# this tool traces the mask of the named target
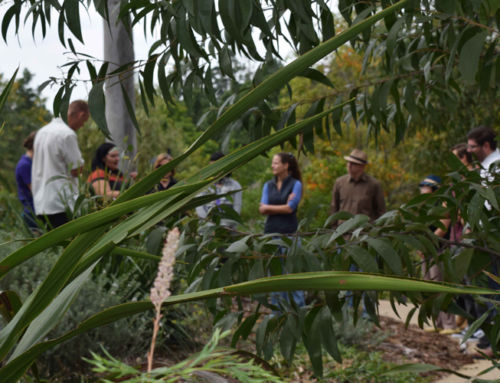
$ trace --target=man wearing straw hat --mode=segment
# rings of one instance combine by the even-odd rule
[[[343,156],[347,163],[347,168],[348,174],[340,177],[335,182],[332,193],[331,214],[341,211],[345,211],[354,214],[365,214],[373,221],[386,212],[383,189],[379,181],[365,173],[365,168],[368,163],[366,153],[358,149],[354,149],[349,156]]]

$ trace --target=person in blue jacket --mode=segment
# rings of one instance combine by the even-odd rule
[[[296,232],[298,226],[297,215],[297,208],[302,196],[302,190],[301,173],[296,158],[290,153],[280,153],[273,156],[271,167],[274,178],[264,184],[259,210],[260,214],[267,215],[264,233],[269,233],[292,234]],[[304,291],[292,291],[293,300],[299,307],[305,305]],[[288,300],[288,294],[284,292],[277,294],[275,293],[271,295],[272,304],[277,305],[280,300]],[[280,248],[279,252],[282,256],[286,254],[286,248]]]
[[[32,230],[39,229],[35,219],[34,212],[33,198],[31,190],[31,175],[33,152],[33,145],[36,131],[32,131],[24,141],[23,145],[26,150],[25,154],[22,155],[16,166],[15,174],[17,185],[18,197],[23,206],[23,212],[22,217],[27,226]]]

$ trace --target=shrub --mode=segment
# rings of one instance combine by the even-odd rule
[[[140,360],[145,357],[149,344],[149,338],[144,336],[151,331],[153,312],[147,312],[142,315],[123,319],[79,336],[48,351],[38,360],[38,367],[41,375],[53,378],[59,376],[64,380],[73,380],[90,367],[82,361],[82,357],[90,357],[92,352],[98,352],[102,345],[115,356],[126,360],[132,354]],[[48,338],[55,338],[74,328],[84,320],[108,307],[130,301],[145,299],[149,291],[150,285],[143,285],[143,281],[151,278],[143,274],[138,264],[129,259],[117,259],[127,267],[122,267],[119,273],[112,273],[108,266],[101,268],[100,274],[95,274],[85,284],[61,322],[48,334]],[[14,290],[23,302],[44,279],[61,253],[63,248],[55,247],[40,254],[15,268],[0,281],[0,290]],[[177,307],[173,310],[170,310],[163,320],[163,330],[158,343],[158,355],[180,349],[191,351],[194,346],[188,331],[184,327],[184,319],[189,317],[188,309],[194,310],[194,307]],[[0,247],[1,259],[21,245],[16,241]],[[11,234],[1,231],[0,241],[5,242],[5,238],[15,238],[18,232]],[[156,271],[155,265],[149,269],[142,269]]]

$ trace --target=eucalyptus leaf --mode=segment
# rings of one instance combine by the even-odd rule
[[[487,32],[480,32],[465,42],[460,51],[459,58],[459,64],[458,66],[463,78],[470,82],[473,82],[476,76],[478,70],[480,57],[485,40],[487,36]]]
[[[88,103],[91,116],[105,136],[109,138],[110,136],[110,132],[107,125],[105,113],[105,106],[104,85],[104,81],[94,84],[89,94],[89,99]],[[56,106],[53,107],[56,108]]]
[[[5,86],[0,95],[0,112],[2,111],[9,95],[10,91],[11,91],[15,81],[19,68],[18,66],[14,72],[7,84]]]

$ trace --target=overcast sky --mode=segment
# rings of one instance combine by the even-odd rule
[[[31,17],[25,26],[21,27],[18,36],[14,34],[15,24],[11,22],[6,43],[0,36],[0,50],[1,54],[0,73],[3,79],[10,78],[17,67],[20,66],[20,73],[26,68],[35,75],[31,85],[34,89],[51,77],[64,78],[61,66],[69,61],[72,56],[70,50],[63,47],[59,40],[57,29],[57,20],[56,13],[52,12],[53,25],[47,31],[46,38],[42,38],[41,30],[38,25],[34,39],[31,32]],[[82,44],[66,29],[66,38],[71,37],[77,52],[85,53],[99,59],[103,58],[102,20],[92,6],[88,13],[81,12],[82,33],[85,45]],[[149,48],[153,41],[152,37],[145,39],[142,26],[138,25],[134,30],[135,59],[146,59]],[[89,83],[80,82],[77,87],[73,90],[72,99],[87,99],[90,88]],[[57,87],[46,87],[40,95],[46,99],[46,106],[52,111],[53,99],[58,89]],[[290,48],[281,40],[280,47],[281,52],[288,60],[293,56]],[[11,4],[0,5],[0,20],[3,20],[3,15]],[[81,78],[88,79],[88,74],[85,65],[81,65],[82,73]],[[332,9],[336,9],[338,1],[332,0]],[[98,69],[101,65],[96,65]]]
[[[1,58],[0,71],[3,79],[10,78],[16,68],[20,66],[20,73],[27,67],[35,76],[31,84],[32,87],[37,87],[50,77],[62,77],[60,66],[67,62],[71,57],[69,50],[63,47],[59,40],[57,32],[57,18],[53,15],[53,25],[47,32],[45,39],[42,39],[41,29],[37,28],[34,40],[31,31],[31,19],[25,27],[21,28],[18,36],[14,35],[15,26],[12,20],[7,39],[7,43],[0,37],[0,44]],[[71,37],[77,51],[102,59],[103,54],[102,22],[97,12],[93,11],[89,14],[81,13],[82,31],[85,45],[83,45],[67,31],[66,38]],[[136,59],[146,57],[149,46],[143,35],[142,29],[137,28],[134,32],[135,50]],[[87,84],[80,83],[72,94],[72,99],[82,98],[87,99],[90,88]],[[46,87],[41,95],[47,99],[47,105],[51,111],[53,99],[57,91],[56,87]],[[0,9],[0,21],[7,8],[3,5]],[[86,69],[82,74],[81,78],[89,78]]]

